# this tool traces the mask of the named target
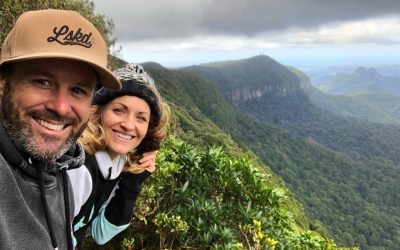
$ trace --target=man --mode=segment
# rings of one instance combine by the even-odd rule
[[[72,204],[73,199],[65,169],[82,166],[84,156],[82,148],[75,142],[85,127],[89,116],[91,100],[95,87],[99,83],[114,90],[120,88],[120,83],[107,68],[107,47],[100,34],[92,24],[76,12],[61,10],[28,11],[20,16],[3,43],[0,58],[0,95],[1,99],[0,122],[0,249],[72,249],[71,234],[71,223],[74,212]]]

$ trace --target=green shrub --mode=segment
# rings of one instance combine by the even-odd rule
[[[124,239],[136,249],[276,249],[338,249],[333,241],[325,238],[313,231],[305,231],[298,226],[289,210],[286,206],[287,190],[273,187],[266,181],[267,175],[262,173],[253,165],[252,161],[244,157],[233,157],[228,155],[219,147],[210,147],[205,150],[199,150],[188,144],[170,136],[164,143],[157,156],[157,170],[144,185],[140,198],[135,209],[135,215],[129,228],[107,245],[108,249],[118,249],[118,242]]]

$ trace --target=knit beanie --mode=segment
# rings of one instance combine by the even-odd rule
[[[139,97],[147,102],[151,110],[151,115],[154,119],[158,120],[160,117],[160,110],[158,96],[158,92],[155,86],[154,81],[144,70],[142,66],[138,64],[128,64],[124,67],[118,69],[113,72],[115,76],[119,79],[122,85],[121,89],[117,90],[113,90],[105,88],[101,88],[93,97],[92,104],[97,105],[104,105],[108,103],[114,99],[126,95]]]

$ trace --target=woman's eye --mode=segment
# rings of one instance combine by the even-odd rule
[[[141,115],[140,116],[139,114],[138,119],[142,121],[147,122],[147,118],[145,116]]]
[[[113,112],[119,114],[123,114],[124,112],[125,111],[121,108],[115,108],[114,107]]]

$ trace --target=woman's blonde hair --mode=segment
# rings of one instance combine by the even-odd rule
[[[120,79],[124,90],[124,85],[129,85],[130,89],[134,83],[135,85],[134,91],[138,88],[148,88],[142,93],[148,93],[152,95],[151,99],[151,103],[149,103],[147,96],[137,95],[133,92],[119,92],[118,90],[110,93],[106,92],[107,98],[103,100],[107,101],[98,105],[92,105],[88,125],[79,139],[79,141],[83,146],[86,153],[93,155],[98,151],[106,149],[105,139],[105,135],[101,125],[102,121],[102,115],[105,108],[108,103],[115,98],[120,96],[127,95],[137,96],[147,101],[151,109],[150,115],[150,119],[147,133],[137,148],[127,153],[127,161],[124,167],[123,171],[127,172],[138,173],[142,172],[143,169],[138,168],[138,160],[142,157],[143,153],[154,151],[159,149],[162,142],[166,136],[167,132],[167,126],[170,116],[170,110],[168,105],[161,97],[154,84],[147,84],[142,82]]]

